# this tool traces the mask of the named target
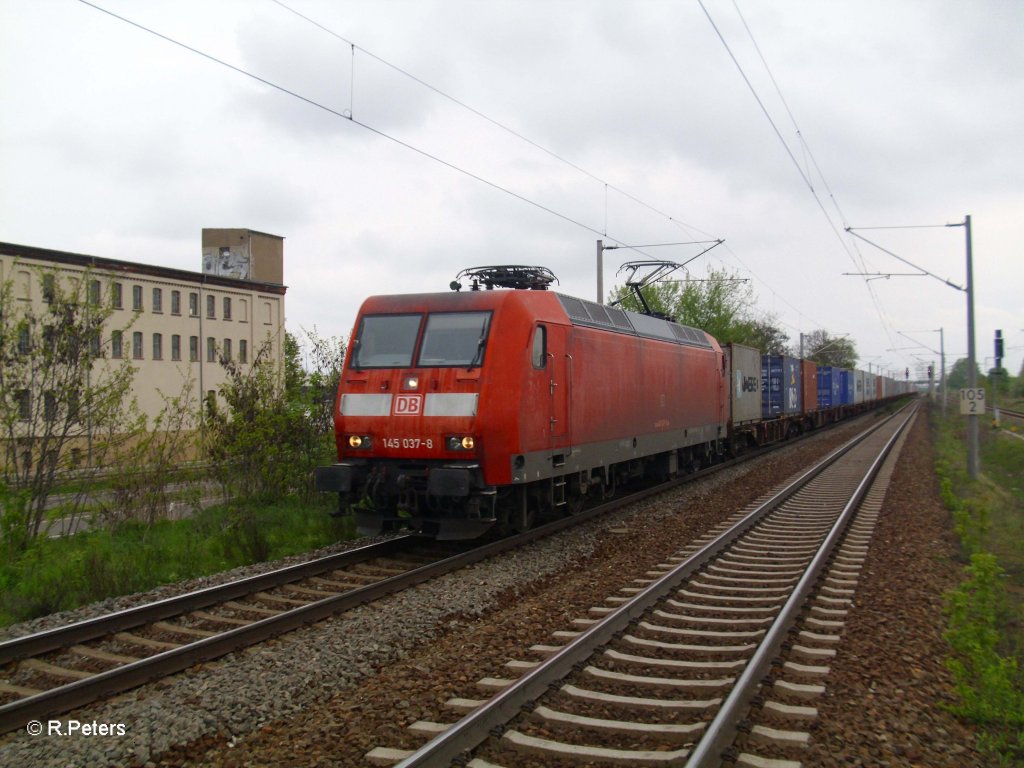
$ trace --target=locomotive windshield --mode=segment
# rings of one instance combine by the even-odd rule
[[[428,316],[421,346],[416,365],[420,367],[450,367],[461,366],[474,367],[482,364],[491,316],[491,312],[465,312],[461,313],[433,313]],[[352,365],[354,369],[412,367],[422,316],[417,314],[405,315],[369,315],[362,318],[354,347]]]
[[[419,357],[419,366],[424,367],[459,366],[476,366],[482,364],[490,317],[490,312],[466,312],[464,313],[442,313],[429,315]]]
[[[365,316],[361,322],[354,351],[352,366],[356,368],[376,368],[409,367],[411,363],[421,320],[421,315],[387,315]]]

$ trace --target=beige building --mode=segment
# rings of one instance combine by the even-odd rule
[[[283,283],[283,237],[245,229],[204,229],[202,233],[202,271],[197,272],[0,242],[0,283],[11,282],[13,299],[36,313],[45,305],[47,289],[42,273],[54,274],[56,280],[80,281],[88,274],[90,295],[114,308],[107,325],[126,330],[104,333],[103,345],[104,357],[114,360],[129,359],[136,368],[135,393],[140,410],[151,418],[160,412],[164,402],[162,395],[178,397],[187,381],[192,381],[192,400],[198,412],[203,398],[217,392],[225,377],[221,356],[249,366],[263,347],[279,367],[283,359],[286,287]]]

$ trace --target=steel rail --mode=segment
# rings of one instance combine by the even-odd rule
[[[1009,409],[999,406],[998,408],[1000,415],[1020,419],[1024,419],[1024,412],[1021,412]],[[991,405],[986,406],[986,412],[994,412],[996,407]]]
[[[584,522],[767,453],[778,446],[768,446],[671,481],[596,505],[580,512],[387,579],[287,611],[280,614],[99,673],[0,706],[0,734],[15,729],[31,719],[56,714],[135,687],[345,611],[554,534]],[[400,551],[419,537],[401,536],[382,542],[182,595],[0,643],[0,665],[141,626],[328,571]],[[867,431],[830,454],[837,456],[874,430]]]
[[[126,664],[40,693],[0,705],[0,733],[8,732],[35,718],[56,714],[180,671],[231,652],[364,604],[553,534],[582,522],[722,468],[721,464],[672,483],[616,499],[590,509],[416,569],[231,630]],[[380,543],[201,590],[62,627],[0,643],[0,665],[190,612],[278,585],[399,551],[418,537],[403,536]]]
[[[328,571],[396,553],[412,544],[413,537],[403,536],[234,581],[213,586],[45,631],[0,642],[0,665],[37,655],[186,613]]]
[[[860,481],[810,563],[736,682],[733,688],[689,756],[685,768],[710,768],[721,764],[725,750],[732,745],[737,735],[739,727],[771,666],[796,623],[808,597],[825,570],[849,524],[855,516],[858,508],[870,489],[891,451],[916,412],[916,408],[907,414],[892,436],[887,441]]]
[[[554,534],[588,519],[604,514],[725,467],[718,465],[681,479],[601,504],[588,510],[473,549],[348,592],[320,600],[210,637],[199,640],[0,706],[0,734],[22,726],[31,719],[56,714],[135,687],[323,619]],[[0,647],[0,664],[79,643],[198,609],[335,568],[394,553],[418,537],[403,536],[377,544],[221,585],[2,643]]]
[[[531,701],[547,692],[552,682],[568,675],[576,665],[590,657],[596,649],[606,644],[712,558],[859,444],[897,416],[897,412],[838,447],[736,523],[605,617],[586,630],[539,666],[524,675],[399,763],[398,768],[448,766],[476,747],[497,729],[501,728]]]
[[[91,702],[101,697],[121,692],[145,683],[186,669],[200,662],[207,661],[386,596],[486,558],[515,545],[506,539],[443,559],[369,585],[316,601],[255,622],[111,669],[71,683],[0,706],[0,734],[18,727],[29,720],[66,711]]]

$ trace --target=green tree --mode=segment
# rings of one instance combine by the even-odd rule
[[[737,342],[759,349],[765,354],[776,355],[786,355],[789,336],[779,329],[772,318],[767,317],[752,321],[749,334],[743,339]]]
[[[332,409],[345,346],[334,339],[322,339],[307,332],[312,370],[305,369],[302,360],[302,346],[295,336],[286,332],[283,367],[279,370],[270,358],[267,346],[259,350],[251,366],[244,366],[233,360],[221,360],[228,379],[219,391],[226,404],[225,408],[212,407],[206,417],[207,446],[218,478],[228,497],[241,501],[280,499],[295,492],[308,497],[312,492],[311,473],[314,467],[334,460]]]
[[[712,335],[721,343],[737,342],[762,349],[779,346],[786,337],[773,323],[771,317],[758,317],[752,309],[755,305],[753,291],[748,282],[725,270],[711,269],[706,279],[692,279],[658,282],[643,288],[643,295],[651,310],[685,325],[701,329]],[[642,311],[642,307],[628,286],[614,288],[609,301],[632,311]]]
[[[110,322],[113,310],[104,297],[103,284],[88,271],[69,279],[54,270],[35,270],[43,301],[42,305],[15,296],[11,280],[0,285],[0,440],[2,444],[2,482],[7,498],[4,505],[3,530],[7,544],[20,549],[41,532],[48,502],[56,487],[73,473],[81,481],[104,465],[114,452],[141,427],[142,421],[131,396],[135,371],[129,362],[106,358],[113,336],[130,327],[115,328]]]
[[[947,377],[947,387],[952,391],[968,387],[968,382],[969,362],[967,358],[961,358],[954,363]],[[984,377],[979,367],[975,365],[976,379],[979,384],[984,381]]]
[[[311,330],[302,329],[306,337],[303,346],[306,353],[305,358],[303,386],[307,401],[314,412],[314,422],[319,433],[327,437],[333,446],[333,415],[338,386],[347,347],[341,337],[320,337],[315,327]],[[329,460],[334,461],[333,447],[330,452]]]
[[[803,338],[803,357],[820,365],[833,366],[852,369],[856,367],[858,360],[855,342],[848,338],[831,336],[826,330],[817,330],[809,334],[805,334]],[[801,351],[797,349],[793,352],[798,355]]]
[[[999,369],[993,368],[988,370],[987,382],[999,396],[1005,396],[1010,393],[1012,384],[1009,372],[1006,368],[1001,366]]]

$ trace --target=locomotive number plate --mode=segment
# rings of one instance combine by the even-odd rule
[[[393,449],[403,448],[404,449],[432,449],[434,441],[429,439],[406,437],[385,437],[382,442],[386,448]]]

